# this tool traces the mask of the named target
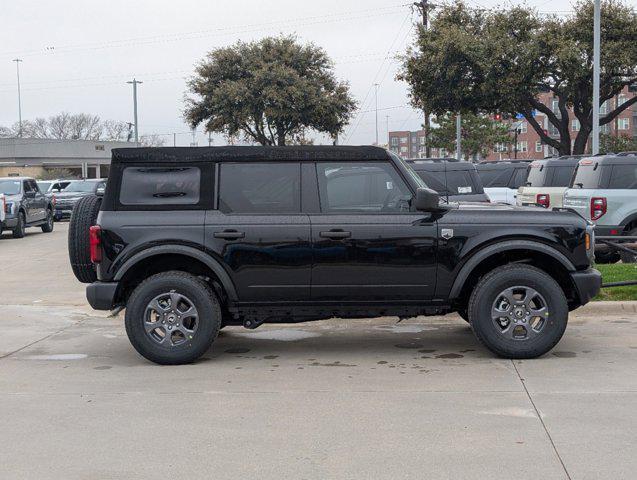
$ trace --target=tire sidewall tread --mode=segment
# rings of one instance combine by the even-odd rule
[[[549,351],[560,341],[566,328],[568,320],[568,304],[562,288],[552,277],[545,272],[531,265],[516,264],[498,268],[485,275],[478,283],[471,294],[468,307],[470,323],[476,337],[483,345],[496,354],[504,358],[519,359],[534,358],[543,355]],[[543,295],[548,304],[549,318],[541,333],[531,342],[520,340],[510,340],[503,337],[496,329],[491,318],[491,307],[496,295],[505,289],[515,285],[532,287]]]
[[[138,353],[152,362],[163,365],[177,365],[191,363],[197,359],[208,350],[217,336],[221,326],[222,316],[221,307],[215,294],[208,284],[191,274],[179,271],[168,271],[151,276],[138,285],[128,299],[125,316],[125,327],[129,340]],[[172,290],[184,294],[195,303],[199,318],[199,325],[192,341],[180,346],[169,348],[164,347],[154,342],[146,334],[143,324],[145,311],[148,304],[153,298],[160,294]]]

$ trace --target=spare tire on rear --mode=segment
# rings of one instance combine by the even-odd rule
[[[95,268],[90,258],[89,230],[91,226],[95,225],[101,204],[102,198],[94,195],[90,195],[79,200],[74,207],[70,220],[68,236],[68,247],[70,263],[74,274],[79,281],[83,283],[91,283],[97,280]]]

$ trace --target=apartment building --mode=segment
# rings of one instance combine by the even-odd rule
[[[540,137],[524,117],[501,120],[508,125],[511,131],[511,142],[495,145],[493,149],[484,159],[489,160],[497,160],[506,158],[537,159],[557,155],[557,151],[543,142]],[[423,129],[418,131],[395,131],[389,132],[389,149],[405,158],[423,158],[425,154],[425,134]],[[611,122],[601,127],[601,133],[616,136],[627,135],[637,139],[637,104],[627,109]],[[620,94],[604,103],[599,111],[601,116],[616,108],[631,98],[637,95],[637,86],[625,87]],[[534,118],[552,138],[559,139],[559,134],[557,130],[548,120],[545,114],[537,112]],[[552,93],[540,93],[539,100],[559,116],[558,101]],[[569,127],[571,131],[571,140],[573,143],[580,127],[579,121],[569,109]],[[430,157],[438,157],[453,156],[455,152],[447,152],[441,149],[432,148]],[[517,128],[517,145],[514,140]]]

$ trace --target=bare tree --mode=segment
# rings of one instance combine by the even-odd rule
[[[159,147],[164,146],[165,140],[160,136],[156,134],[145,134],[140,137],[140,144],[145,147]]]
[[[22,137],[27,138],[71,140],[108,140],[125,141],[127,137],[127,123],[110,120],[104,121],[97,115],[83,113],[77,114],[71,114],[66,111],[48,118],[39,117],[32,120],[25,120],[22,124]],[[13,137],[18,136],[19,126],[16,122],[11,128],[0,127],[0,137]]]

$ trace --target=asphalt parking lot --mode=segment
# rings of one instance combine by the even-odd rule
[[[0,323],[4,335],[0,336],[0,479],[84,479],[111,478],[408,479],[436,478],[471,479],[559,479],[634,478],[637,465],[637,302],[591,305],[573,314],[564,338],[551,354],[536,360],[514,362],[495,358],[477,343],[467,325],[456,316],[411,319],[397,324],[394,318],[261,327],[253,332],[236,327],[224,330],[202,362],[180,367],[161,367],[144,360],[129,345],[121,318],[110,318],[87,307],[83,287],[72,276],[66,253],[66,223],[58,223],[52,235],[31,228],[26,238],[14,241],[6,232],[0,240]]]

